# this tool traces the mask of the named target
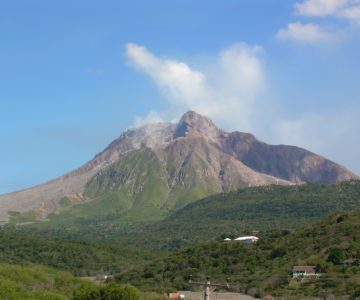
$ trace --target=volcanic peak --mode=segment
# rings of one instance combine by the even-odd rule
[[[173,135],[175,139],[181,137],[201,137],[211,139],[209,140],[218,138],[222,131],[216,127],[212,120],[193,111],[187,111],[182,117],[178,123],[176,127]]]

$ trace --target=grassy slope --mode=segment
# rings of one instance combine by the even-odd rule
[[[196,178],[196,170],[189,165],[180,167],[181,171],[176,168],[176,172],[186,173],[186,185],[178,184],[169,189],[167,182],[173,180],[168,175],[167,167],[172,168],[175,164],[167,166],[151,149],[143,149],[138,151],[133,151],[91,179],[86,186],[85,196],[94,200],[88,203],[76,205],[67,211],[49,216],[50,222],[43,225],[39,224],[38,227],[56,227],[62,224],[70,225],[87,224],[95,222],[114,223],[126,225],[138,222],[151,221],[157,221],[164,218],[171,210],[180,208],[187,204],[214,192],[211,188],[212,182]],[[25,216],[15,216],[11,219],[13,224],[25,220]],[[34,221],[35,217],[30,220],[28,216],[26,221]]]
[[[359,264],[360,256],[360,210],[331,216],[319,222],[293,232],[285,231],[276,231],[262,235],[258,244],[244,244],[236,242],[225,242],[221,241],[199,244],[171,253],[167,258],[157,260],[141,268],[127,273],[117,277],[118,282],[129,282],[145,290],[151,290],[156,289],[160,291],[167,290],[189,288],[187,281],[187,276],[192,273],[195,279],[204,279],[205,275],[210,275],[214,281],[225,282],[225,277],[230,277],[233,290],[246,292],[254,295],[261,296],[267,293],[279,296],[285,296],[288,300],[292,297],[338,295],[349,295],[353,298],[360,295],[360,268]],[[291,270],[294,265],[316,265],[319,271],[325,274],[316,280],[299,282],[291,279]],[[331,253],[341,253],[339,260],[352,257],[356,258],[356,265],[345,268],[337,263]]]
[[[126,227],[139,223],[160,221],[174,210],[178,209],[191,202],[198,200],[207,195],[214,193],[219,190],[214,188],[214,182],[208,178],[197,179],[197,167],[190,163],[184,164],[181,159],[177,161],[173,160],[171,155],[161,160],[151,149],[146,148],[138,151],[131,151],[120,160],[99,173],[89,181],[86,187],[85,196],[94,200],[90,202],[73,206],[69,210],[56,214],[49,215],[50,222],[40,222],[32,227],[41,231],[52,230],[56,231],[60,228],[70,232],[79,231],[78,237],[81,237],[84,231],[88,231],[89,226],[98,226],[97,229],[113,227],[115,223],[119,228]],[[12,224],[35,220],[37,216],[30,212],[25,214],[12,217]],[[60,200],[62,206],[67,205],[66,198]],[[184,149],[185,153],[192,150]],[[185,143],[184,147],[191,147]]]
[[[116,198],[124,203],[124,209],[130,209],[140,207],[160,207],[162,203],[162,199],[166,196],[167,190],[166,178],[164,178],[164,172],[163,167],[156,155],[149,149],[144,149],[139,151],[134,151],[125,156],[120,160],[112,165],[104,171],[92,178],[87,185],[85,194],[91,198],[102,197],[121,191],[123,192]]]

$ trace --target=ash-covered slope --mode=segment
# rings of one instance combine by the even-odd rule
[[[64,210],[59,200],[66,196],[73,204],[107,196],[116,193],[118,198],[125,201],[124,208],[129,209],[151,205],[161,209],[178,209],[188,203],[217,192],[234,190],[241,187],[274,184],[290,185],[307,182],[330,183],[359,178],[343,167],[306,150],[291,146],[272,146],[259,141],[252,134],[237,132],[228,133],[216,127],[211,120],[192,111],[186,112],[177,124],[164,123],[154,124],[128,130],[110,144],[106,149],[80,168],[47,183],[24,190],[0,196],[0,221],[8,221],[9,214],[14,215],[34,209],[40,218],[50,213]],[[154,198],[156,202],[150,202]]]
[[[207,141],[223,152],[229,154],[255,171],[273,176],[299,184],[307,182],[322,183],[327,184],[360,178],[343,167],[323,157],[301,148],[293,146],[281,145],[269,145],[256,139],[252,134],[239,132],[237,131],[229,133],[219,129],[207,118],[190,111],[183,116],[175,132],[175,137],[183,136],[185,137],[202,136],[206,137]]]

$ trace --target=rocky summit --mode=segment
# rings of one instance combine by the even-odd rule
[[[327,184],[360,178],[334,162],[299,147],[282,145],[269,145],[256,139],[252,134],[235,131],[230,133],[220,129],[208,118],[193,111],[186,112],[177,124],[167,123],[151,124],[127,130],[100,153],[80,168],[51,181],[31,188],[8,194],[0,195],[0,222],[7,222],[10,217],[32,211],[38,220],[46,218],[48,214],[71,209],[75,203],[98,201],[113,201],[121,211],[145,211],[157,214],[162,211],[173,211],[211,194],[229,191],[244,187],[275,184],[282,185],[291,185],[311,182]]]

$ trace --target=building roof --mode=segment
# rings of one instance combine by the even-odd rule
[[[234,240],[238,241],[245,240],[251,240],[249,239],[254,240],[258,240],[259,238],[255,236],[242,236],[244,237],[239,237]]]
[[[351,258],[349,259],[347,259],[342,262],[344,264],[353,264],[355,261],[355,259]]]
[[[170,299],[178,299],[180,295],[180,293],[169,293],[168,295]]]
[[[314,272],[314,274],[316,270],[316,266],[294,266],[293,268],[293,272]]]
[[[231,241],[231,239],[229,238],[225,238],[224,241]]]
[[[274,297],[270,295],[266,295],[261,298],[263,299],[274,299]]]

